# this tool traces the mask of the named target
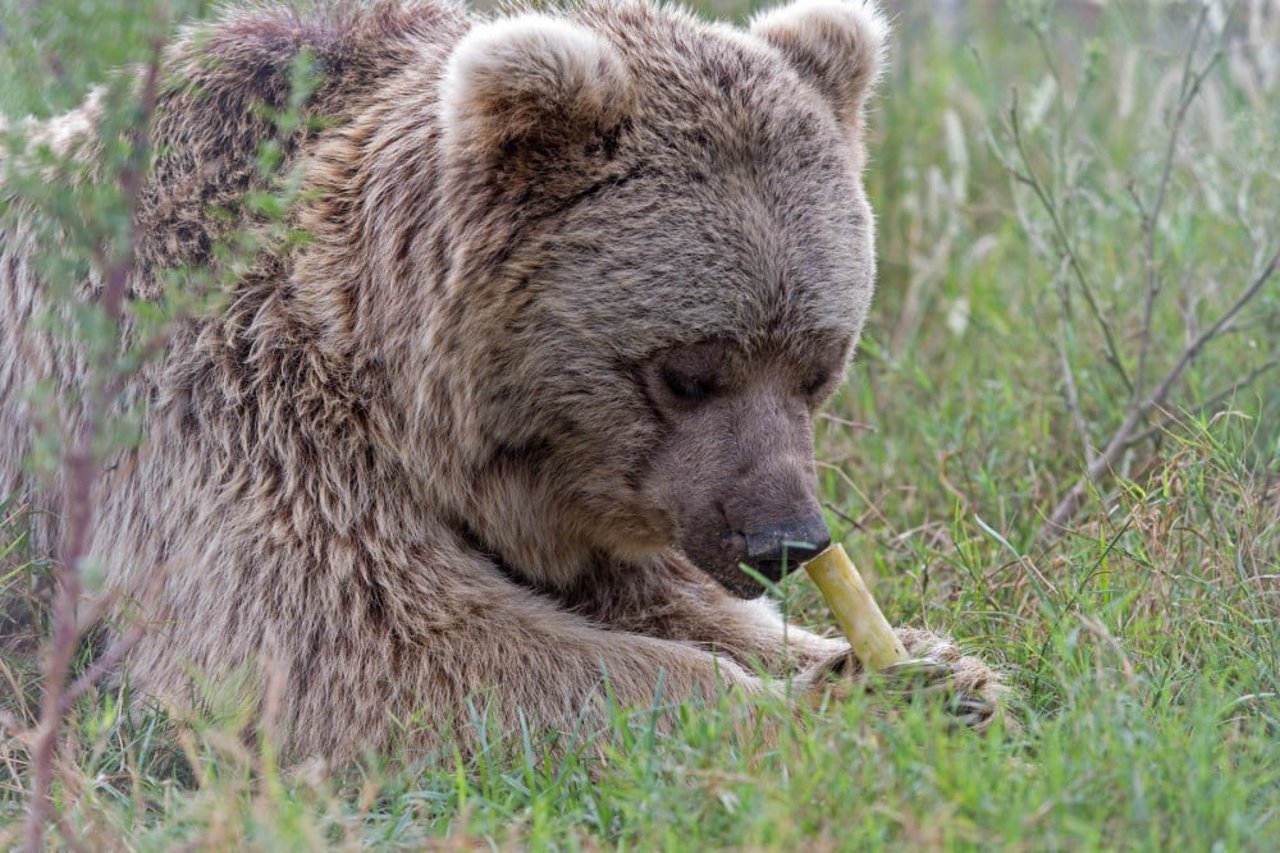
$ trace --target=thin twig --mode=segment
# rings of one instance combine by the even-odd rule
[[[947,475],[947,465],[950,458],[956,455],[956,451],[948,450],[941,453],[938,463],[938,481],[960,504],[966,515],[973,512],[972,504],[968,497],[956,487]]]
[[[822,412],[818,414],[818,419],[830,422],[845,428],[863,430],[871,432],[876,431],[876,426],[870,423],[851,420],[837,416],[828,412]]]
[[[1198,336],[1184,351],[1178,361],[1156,388],[1144,406],[1145,411],[1163,404],[1170,389],[1178,380],[1185,369],[1200,353],[1209,342],[1223,333],[1228,325],[1239,313],[1265,286],[1280,266],[1280,251],[1277,251],[1250,285],[1210,328]]]
[[[1161,171],[1154,198],[1149,208],[1143,204],[1137,193],[1131,187],[1131,193],[1139,212],[1144,239],[1144,295],[1143,314],[1139,336],[1136,376],[1130,404],[1135,405],[1145,392],[1146,377],[1151,346],[1151,332],[1155,306],[1162,288],[1156,260],[1158,226],[1172,173],[1177,148],[1189,109],[1195,100],[1206,78],[1222,54],[1218,50],[1198,73],[1191,71],[1194,55],[1208,17],[1209,8],[1206,4],[1201,10],[1187,50],[1181,78],[1178,103],[1173,119]]]
[[[72,447],[63,458],[65,533],[60,556],[54,568],[56,591],[52,611],[53,633],[43,664],[44,685],[32,759],[33,780],[24,849],[36,853],[41,849],[45,828],[53,812],[52,789],[55,755],[66,706],[66,692],[72,661],[82,633],[77,614],[83,564],[88,555],[93,517],[92,494],[101,467],[93,446],[112,403],[112,376],[105,378],[91,394]],[[117,176],[124,205],[130,217],[129,241],[118,258],[109,259],[100,245],[94,253],[104,274],[104,285],[100,306],[114,328],[120,329],[129,282],[137,262],[138,226],[136,216],[150,153],[150,127],[157,99],[161,46],[156,44],[142,82],[139,117],[131,129],[129,157]]]
[[[1207,344],[1220,335],[1228,325],[1271,279],[1280,263],[1280,250],[1271,258],[1258,275],[1229,308],[1205,331],[1186,347],[1179,358],[1147,398],[1143,402],[1130,406],[1123,421],[1112,435],[1105,448],[1093,463],[1087,466],[1086,475],[1075,484],[1060,501],[1038,531],[1037,538],[1042,545],[1050,544],[1065,531],[1068,523],[1077,513],[1087,493],[1088,483],[1096,480],[1111,470],[1129,446],[1135,431],[1152,410],[1163,406],[1170,392],[1185,370],[1198,356]]]
[[[149,624],[140,617],[134,620],[127,631],[115,639],[110,646],[93,661],[67,689],[62,698],[61,714],[69,712],[77,699],[103,678],[113,671],[116,665],[122,661],[147,632]],[[147,590],[137,610],[141,613],[153,613],[161,598],[165,581],[168,576],[168,563],[158,565],[150,575]],[[107,595],[99,600],[92,619],[82,620],[82,624],[93,624],[106,613],[115,600],[115,596]]]
[[[1008,539],[987,523],[975,513],[973,517],[976,524],[1003,546],[1026,571],[1028,577],[1036,588],[1040,598],[1046,605],[1053,606],[1053,601],[1060,597],[1060,593],[1056,586],[1041,572],[1035,566],[1033,562],[1010,543]]]
[[[1210,73],[1222,56],[1221,42],[1209,60],[1197,71],[1193,69],[1197,48],[1202,38],[1209,12],[1207,5],[1200,12],[1184,59],[1177,101],[1156,187],[1150,205],[1145,204],[1133,185],[1128,188],[1142,221],[1144,284],[1142,316],[1137,345],[1137,364],[1126,413],[1101,452],[1092,455],[1086,447],[1086,472],[1063,497],[1040,528],[1036,538],[1045,545],[1059,537],[1084,502],[1089,487],[1114,468],[1127,448],[1153,433],[1149,430],[1136,432],[1154,410],[1162,409],[1171,391],[1184,372],[1208,343],[1225,332],[1238,313],[1252,300],[1273,275],[1280,260],[1280,252],[1273,256],[1256,278],[1210,328],[1194,337],[1159,383],[1148,392],[1148,379],[1155,308],[1162,287],[1157,261],[1159,225],[1171,180],[1177,149],[1191,107]],[[1016,100],[1012,112],[1014,138],[1028,174],[1014,176],[1031,185],[1058,230],[1060,219],[1050,206],[1053,197],[1041,188],[1030,165],[1017,121]],[[1265,365],[1225,390],[1224,396],[1251,382],[1271,367]],[[1107,334],[1108,361],[1115,362],[1112,338]],[[1082,276],[1072,254],[1067,256],[1078,279]],[[1070,248],[1061,230],[1057,236],[1065,251]],[[1064,361],[1065,368],[1069,378],[1069,365]],[[1091,309],[1095,306],[1087,293]]]
[[[1051,191],[1038,177],[1026,146],[1019,117],[1017,93],[1015,88],[1010,109],[1011,132],[1024,170],[1012,172],[1014,179],[1030,187],[1050,219],[1060,253],[1065,257],[1085,299],[1089,310],[1104,336],[1106,347],[1106,360],[1110,363],[1128,391],[1132,392],[1134,385],[1122,360],[1111,325],[1103,313],[1065,227],[1058,213],[1058,204]]]
[[[1253,384],[1263,375],[1280,366],[1280,360],[1271,360],[1253,369],[1246,375],[1210,397],[1196,407],[1196,412],[1202,414],[1228,399],[1234,397],[1237,393]],[[1173,413],[1160,409],[1163,416],[1160,421],[1132,437],[1128,443],[1129,447],[1140,444],[1144,441],[1167,429],[1168,422],[1176,417]]]
[[[841,466],[835,465],[818,459],[817,466],[834,471],[839,478],[865,503],[868,508],[891,533],[896,535],[897,531],[893,524],[882,511],[857,484]]]
[[[1087,464],[1092,464],[1097,454],[1091,440],[1089,429],[1080,406],[1078,391],[1066,347],[1066,334],[1065,329],[1058,336],[1057,344],[1064,385],[1064,395],[1068,409],[1080,438],[1085,459]],[[1061,321],[1064,328],[1066,323],[1065,316]]]
[[[146,632],[147,626],[141,622],[135,622],[125,634],[115,640],[107,650],[96,658],[93,662],[62,695],[58,713],[64,715],[71,710],[76,700],[111,671],[133,648]]]

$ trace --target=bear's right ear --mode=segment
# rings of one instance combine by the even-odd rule
[[[441,120],[446,150],[465,156],[519,155],[521,150],[554,155],[555,150],[613,128],[623,119],[631,101],[630,76],[618,51],[600,36],[580,26],[544,15],[527,14],[477,25],[457,44],[448,61],[441,87]]]
[[[832,106],[838,119],[853,133],[859,132],[863,108],[882,69],[889,25],[873,0],[797,0],[791,4],[759,15],[752,21],[751,32],[781,52],[803,78],[816,87]]]

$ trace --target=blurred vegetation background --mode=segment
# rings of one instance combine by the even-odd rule
[[[887,2],[896,35],[874,114],[868,185],[879,220],[880,289],[856,367],[819,428],[820,473],[833,526],[870,579],[890,621],[944,630],[1002,667],[1018,691],[1011,710],[1020,727],[982,739],[952,729],[928,706],[888,711],[857,695],[807,712],[775,747],[740,739],[717,708],[690,709],[683,729],[667,739],[641,734],[624,717],[604,742],[553,755],[534,736],[472,761],[416,763],[381,756],[337,777],[280,770],[267,744],[242,742],[228,723],[120,715],[121,694],[87,697],[74,718],[56,788],[64,835],[101,847],[531,846],[535,847],[1118,848],[1274,849],[1280,842],[1280,351],[1280,279],[1265,274],[1280,245],[1280,2],[1220,2]],[[71,107],[115,69],[140,61],[178,22],[210,14],[214,4],[189,0],[5,0],[0,7],[0,115],[50,115]],[[0,845],[17,838],[26,786],[27,745],[10,725],[0,748]],[[39,675],[14,657],[0,658],[0,707],[28,722]],[[783,584],[784,607],[812,625],[830,624],[817,595],[798,577]],[[1182,363],[1163,400],[1143,412],[1098,476],[1085,475],[1159,383]],[[712,0],[697,5],[705,15],[744,22],[757,4]],[[42,567],[24,565],[13,547],[0,582],[29,587]],[[1253,295],[1191,360],[1184,356],[1254,284]],[[1045,523],[1079,483],[1083,497],[1062,527]],[[6,511],[0,553],[21,542],[20,519]]]

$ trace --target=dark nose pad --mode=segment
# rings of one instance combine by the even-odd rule
[[[746,535],[747,551],[747,563],[771,581],[777,581],[782,577],[784,566],[787,572],[793,572],[803,563],[825,550],[831,543],[830,535],[824,518],[819,514],[790,524],[782,525]]]

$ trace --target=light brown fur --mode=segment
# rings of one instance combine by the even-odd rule
[[[146,693],[184,704],[194,667],[219,679],[268,664],[282,672],[280,721],[292,754],[342,758],[391,741],[394,719],[420,719],[415,745],[435,744],[477,696],[507,729],[523,714],[539,725],[562,729],[599,708],[603,675],[623,704],[650,703],[660,681],[668,698],[705,696],[726,684],[750,693],[768,689],[750,668],[798,672],[801,686],[817,684],[845,645],[784,624],[772,604],[737,597],[760,592],[736,573],[750,543],[813,527],[812,413],[840,378],[867,313],[874,270],[872,219],[861,188],[863,107],[879,67],[885,27],[870,3],[808,0],[762,18],[753,34],[631,1],[480,21],[445,3],[389,1],[307,15],[256,5],[182,38],[169,50],[154,137],[163,153],[142,197],[137,297],[154,297],[158,270],[209,261],[210,244],[239,223],[209,216],[257,184],[252,155],[273,129],[255,104],[283,104],[293,56],[309,47],[326,79],[305,109],[331,126],[280,140],[292,162],[303,165],[309,200],[296,214],[312,243],[261,263],[239,280],[219,315],[184,325],[160,361],[142,369],[127,394],[148,401],[142,448],[111,461],[98,487],[92,549],[112,588],[137,593],[160,567],[169,572],[151,629],[130,656],[130,674]],[[22,226],[0,236],[0,493],[23,492],[37,508],[36,547],[51,554],[59,537],[59,483],[34,483],[21,471],[33,428],[21,391],[39,376],[71,389],[84,381],[82,354],[30,323],[47,297],[30,261],[39,250]],[[91,160],[93,104],[38,131]],[[998,685],[980,662],[953,660],[959,688],[991,694]],[[933,650],[938,638],[905,631],[913,650]]]

